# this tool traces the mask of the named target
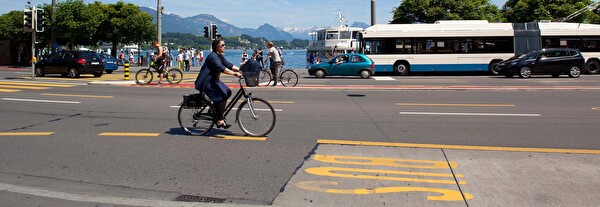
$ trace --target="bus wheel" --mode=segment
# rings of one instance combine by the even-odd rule
[[[407,63],[399,62],[401,63],[396,63],[394,66],[394,72],[395,72],[400,75],[407,75],[409,72],[408,64]]]
[[[596,74],[600,73],[600,64],[595,60],[589,60],[586,65],[587,71],[590,74]]]
[[[496,61],[493,61],[489,64],[488,69],[489,73],[494,76],[500,75],[499,74],[499,72],[498,63],[502,61],[494,60]]]

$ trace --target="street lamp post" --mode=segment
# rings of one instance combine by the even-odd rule
[[[161,45],[161,36],[162,30],[161,32],[162,11],[161,0],[157,0],[157,33],[157,40]]]

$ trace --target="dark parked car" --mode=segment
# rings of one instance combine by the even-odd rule
[[[498,64],[498,70],[500,74],[503,74],[507,77],[512,77],[516,74],[523,78],[528,78],[533,74],[549,74],[554,77],[558,77],[562,74],[567,74],[569,77],[576,78],[580,76],[582,70],[585,66],[585,60],[581,53],[577,49],[563,48],[545,48],[547,49],[536,50],[529,52],[520,54]]]
[[[312,65],[308,71],[309,75],[313,75],[318,78],[322,78],[326,76],[361,76],[361,78],[368,78],[374,74],[374,62],[369,58],[365,55],[361,54],[345,54],[339,55],[330,59],[329,61],[317,64]]]
[[[97,53],[89,51],[58,51],[44,58],[35,65],[35,76],[44,76],[47,74],[60,74],[64,77],[71,77],[73,78],[78,77],[82,74],[92,74],[96,77],[101,77],[105,69],[104,60]]]
[[[118,69],[118,65],[117,62],[118,62],[116,58],[108,54],[101,54],[99,55],[103,58],[105,65],[105,70],[107,74],[111,74],[113,71]]]

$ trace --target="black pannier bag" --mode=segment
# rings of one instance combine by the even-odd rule
[[[201,107],[203,103],[205,103],[207,99],[204,94],[198,93],[197,94],[193,94],[183,95],[183,100],[182,107],[186,108],[190,108]]]
[[[250,59],[245,62],[245,63],[240,69],[243,73],[244,77],[247,87],[254,87],[258,86],[259,80],[259,74],[261,70],[261,66],[260,65],[256,60]]]

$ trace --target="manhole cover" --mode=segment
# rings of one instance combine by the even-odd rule
[[[209,197],[200,196],[190,195],[181,195],[175,199],[175,201],[192,202],[212,203],[221,203],[225,201],[225,199]]]

